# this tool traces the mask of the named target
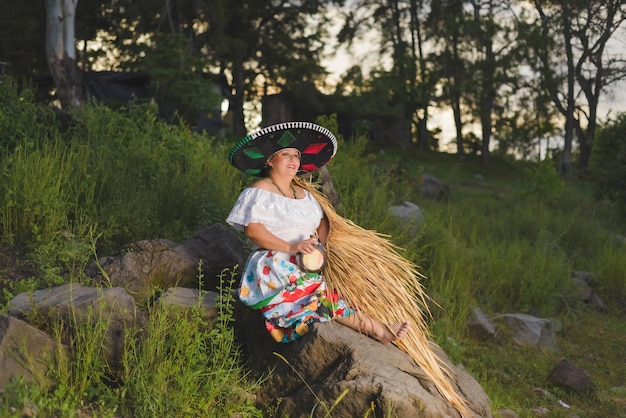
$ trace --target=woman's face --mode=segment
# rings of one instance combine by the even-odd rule
[[[287,148],[279,150],[268,159],[268,163],[273,173],[295,175],[299,169],[301,156],[300,151],[294,148]]]

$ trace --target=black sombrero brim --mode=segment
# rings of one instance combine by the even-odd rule
[[[299,150],[301,154],[300,172],[309,172],[317,170],[329,162],[335,155],[337,148],[337,141],[334,135],[327,129],[313,123],[305,122],[287,122],[266,127],[247,136],[237,143],[229,153],[229,162],[244,173],[255,176],[262,176],[267,159],[278,150],[286,148],[294,148]]]

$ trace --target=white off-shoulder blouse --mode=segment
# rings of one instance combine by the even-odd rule
[[[309,192],[305,190],[305,197],[298,199],[293,199],[265,190],[257,188],[246,188],[240,194],[225,222],[242,232],[249,223],[261,223],[274,235],[290,243],[297,242],[308,238],[314,234],[324,215],[322,208],[317,201]],[[258,245],[251,243],[252,249],[257,249]]]

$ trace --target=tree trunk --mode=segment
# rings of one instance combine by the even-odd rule
[[[455,32],[452,41],[452,62],[454,66],[453,74],[453,80],[451,84],[451,99],[456,131],[457,153],[464,156],[465,152],[463,142],[461,107],[461,99],[464,77],[464,69],[459,52],[459,34]]]
[[[562,10],[565,45],[565,50],[567,58],[567,86],[565,124],[563,156],[561,162],[560,172],[566,176],[570,175],[572,171],[572,147],[575,125],[574,113],[575,109],[575,94],[574,90],[575,84],[575,73],[573,52],[572,45],[572,39],[570,15],[570,10],[565,2],[562,6]]]
[[[75,13],[78,0],[46,0],[46,9],[47,22],[46,29],[46,55],[49,67],[62,107],[80,107],[84,101],[84,93],[82,87],[82,78],[76,62],[75,37]]]
[[[481,156],[481,164],[484,166],[488,166],[490,163],[490,143],[492,123],[491,115],[492,111],[492,107],[493,99],[488,97],[482,107],[481,114],[481,127],[482,133]]]
[[[243,63],[242,59],[239,57],[233,61],[233,82],[235,90],[233,97],[233,134],[242,137],[246,135],[247,130],[245,125],[244,108],[244,89],[245,91],[244,82]]]
[[[464,155],[463,139],[462,126],[461,110],[460,101],[460,95],[454,92],[452,99],[452,103],[453,114],[455,125],[456,136],[457,152],[458,155]]]
[[[429,150],[431,145],[430,134],[427,129],[428,119],[427,120],[428,114],[424,112],[424,117],[416,116],[416,129],[417,133],[416,133],[418,145],[418,149],[421,151],[425,151]],[[424,111],[427,112],[427,109]]]
[[[411,38],[412,42],[413,59],[418,66],[417,68],[422,85],[417,89],[420,98],[419,102],[419,106],[415,113],[417,142],[418,149],[421,151],[429,150],[431,146],[430,134],[428,130],[428,124],[429,112],[431,89],[429,85],[425,86],[428,72],[426,61],[423,51],[423,43],[421,25],[418,14],[418,11],[422,9],[423,5],[423,1],[411,0],[410,5]],[[418,83],[418,76],[416,73],[413,83]]]

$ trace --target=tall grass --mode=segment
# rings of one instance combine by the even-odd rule
[[[57,127],[54,114],[51,108],[44,107],[35,103],[34,90],[31,85],[27,84],[24,89],[19,87],[17,81],[10,77],[0,77],[0,156],[5,156],[23,142],[36,142],[55,137],[57,133]]]
[[[31,403],[36,409],[36,416],[49,417],[56,416],[75,417],[85,413],[101,417],[172,417],[195,416],[219,418],[233,416],[262,417],[261,412],[253,405],[253,395],[259,384],[248,377],[234,339],[232,306],[233,273],[226,272],[218,304],[218,316],[214,323],[207,322],[200,294],[197,304],[187,309],[158,304],[150,307],[148,326],[144,329],[127,329],[120,371],[112,367],[104,360],[104,353],[109,343],[106,336],[107,320],[101,309],[90,310],[85,318],[77,319],[73,310],[70,321],[53,323],[53,334],[58,341],[67,344],[72,350],[71,356],[61,349],[57,354],[55,363],[49,365],[49,389],[37,383],[13,382],[0,395],[0,417],[23,416],[23,403]]]
[[[155,306],[150,309],[150,319],[147,329],[138,331],[145,332],[145,338],[131,338],[124,360],[124,415],[136,417],[173,416],[201,416],[218,418],[244,412],[249,416],[261,416],[250,402],[255,383],[248,380],[243,372],[238,350],[234,342],[234,334],[230,323],[232,319],[232,298],[233,272],[220,291],[219,313],[214,326],[209,326],[204,317],[200,299],[195,307],[182,313],[178,307]]]
[[[493,191],[484,196],[485,185],[481,185],[481,194],[475,197],[463,190],[468,180],[451,184],[451,199],[444,201],[426,199],[420,195],[417,176],[423,171],[401,155],[393,165],[394,157],[366,154],[363,139],[340,142],[340,152],[331,165],[335,185],[346,208],[344,215],[354,220],[362,220],[367,227],[390,235],[395,242],[405,249],[405,255],[422,267],[428,292],[442,307],[433,310],[436,320],[433,327],[440,342],[450,335],[462,337],[468,308],[478,306],[491,313],[524,312],[547,317],[570,312],[577,307],[576,295],[572,287],[571,277],[574,270],[590,270],[598,275],[598,290],[608,299],[618,303],[626,288],[626,278],[620,272],[624,272],[624,245],[616,234],[623,226],[612,207],[604,202],[595,202],[587,197],[585,189],[561,181],[553,168],[545,162],[533,170],[524,165],[509,169],[510,180],[506,187],[499,186],[506,178],[507,166],[495,168]],[[417,234],[412,234],[409,227],[390,218],[388,207],[401,199],[407,199],[419,205],[424,213],[424,222]],[[395,179],[399,164],[417,175],[412,179]],[[372,171],[372,166],[385,166],[387,171]],[[526,172],[523,183],[516,177]],[[509,187],[519,182],[517,189]]]
[[[95,104],[82,107],[71,114],[71,123],[64,131],[59,130],[46,109],[34,113],[27,89],[18,99],[0,101],[0,121],[9,121],[2,126],[0,149],[6,150],[0,161],[0,236],[3,242],[31,245],[53,241],[72,230],[73,223],[78,219],[95,229],[100,237],[100,245],[112,250],[132,240],[159,237],[179,240],[187,237],[203,226],[221,219],[234,200],[233,190],[241,187],[242,179],[226,162],[228,145],[191,132],[184,126],[170,126],[156,121],[156,108],[148,105],[130,105],[122,111],[115,111]],[[19,96],[13,83],[0,83],[0,96],[9,97]],[[27,134],[41,132],[30,128],[39,125],[48,125],[45,135],[34,137]],[[22,113],[14,107],[27,109]]]
[[[591,199],[588,184],[562,182],[550,164],[532,165],[494,159],[492,168],[481,167],[472,160],[432,154],[372,152],[365,138],[340,139],[339,152],[329,167],[343,207],[343,215],[366,228],[387,234],[404,250],[404,255],[422,267],[428,294],[442,307],[433,309],[432,330],[436,341],[445,346],[449,338],[463,341],[467,309],[476,305],[489,313],[526,312],[545,317],[557,315],[566,321],[585,309],[577,302],[571,282],[572,271],[587,270],[595,274],[593,286],[613,311],[626,299],[626,263],[624,238],[626,227],[615,204]],[[71,114],[72,122],[62,130],[50,109],[36,106],[28,89],[22,90],[5,77],[0,80],[0,239],[1,243],[27,245],[43,270],[41,277],[3,287],[0,306],[4,305],[14,291],[50,285],[68,278],[79,281],[81,268],[94,254],[106,255],[131,241],[158,237],[180,241],[209,223],[222,222],[247,179],[227,163],[227,152],[233,144],[190,132],[185,126],[168,126],[157,121],[154,107],[130,105],[118,112],[96,105],[87,105]],[[101,402],[101,416],[120,412],[113,405],[136,417],[185,409],[184,398],[192,399],[199,409],[223,404],[232,394],[210,386],[247,386],[239,373],[234,381],[225,381],[238,366],[230,361],[238,355],[225,324],[208,332],[202,317],[193,312],[172,321],[172,313],[153,306],[150,311],[152,318],[144,344],[128,343],[126,390],[111,391],[95,381],[69,375],[79,369],[58,369],[56,396],[30,388],[24,396],[52,404],[63,398],[73,405],[91,391]],[[459,349],[456,359],[468,363],[503,406],[515,397],[496,388],[505,380],[488,376],[484,371],[499,361],[476,347],[466,353]],[[440,174],[452,190],[447,201],[425,199],[419,192],[419,173]],[[406,199],[420,205],[425,220],[416,232],[390,215],[389,206]],[[98,345],[97,329],[84,330],[84,337]],[[529,377],[547,367],[544,363],[519,373]],[[336,131],[336,120],[327,117],[319,122]],[[85,363],[84,371],[97,376],[103,372]],[[468,176],[479,171],[485,179],[478,182]],[[489,347],[501,358],[506,347]],[[515,358],[497,367],[515,368]],[[189,363],[180,363],[180,358],[193,358]],[[534,356],[525,352],[522,362]]]

